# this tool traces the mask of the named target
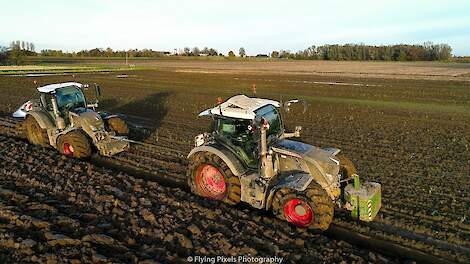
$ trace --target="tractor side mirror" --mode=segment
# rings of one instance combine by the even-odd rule
[[[294,132],[290,133],[283,133],[283,136],[282,134],[281,139],[283,139],[295,137],[300,137],[300,133],[302,129],[302,127],[300,126],[296,126]]]
[[[95,84],[95,93],[97,97],[100,97],[101,95],[101,89],[99,85],[97,84]]]

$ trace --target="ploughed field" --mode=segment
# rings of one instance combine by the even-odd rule
[[[158,263],[187,263],[187,256],[231,256],[282,257],[285,263],[302,261],[306,263],[325,262],[338,263],[342,261],[349,263],[356,261],[395,261],[375,252],[353,246],[343,241],[330,239],[323,235],[310,233],[304,230],[295,228],[270,216],[248,208],[235,208],[198,197],[178,188],[164,187],[155,182],[135,178],[126,174],[94,166],[87,162],[68,159],[53,151],[30,145],[23,141],[0,135],[0,167],[0,263],[7,263],[107,263],[111,262],[118,263]]]
[[[196,116],[199,112],[215,104],[217,97],[227,98],[238,93],[252,94],[252,85],[256,84],[257,96],[280,100],[303,98],[311,105],[305,114],[298,108],[283,116],[289,129],[302,124],[302,141],[322,147],[330,146],[339,148],[356,163],[361,179],[376,181],[382,183],[382,211],[373,223],[357,223],[342,212],[336,212],[335,225],[457,262],[468,262],[470,258],[470,189],[469,185],[470,177],[470,84],[466,77],[454,77],[443,74],[442,78],[377,78],[370,73],[357,75],[285,74],[270,72],[194,71],[163,66],[159,68],[128,71],[127,78],[116,78],[117,73],[81,74],[61,76],[24,77],[0,76],[1,103],[0,110],[6,115],[35,94],[35,85],[74,80],[85,83],[100,83],[103,89],[102,109],[127,115],[134,128],[133,137],[151,145],[133,145],[130,151],[113,157],[110,161],[149,171],[156,176],[183,181],[187,162],[185,157],[193,145],[193,136],[208,129],[209,121]],[[202,233],[219,231],[230,243],[231,252],[241,253],[244,246],[236,244],[241,238],[230,240],[236,234],[246,235],[241,241],[251,241],[257,233],[273,229],[286,235],[285,239],[293,239],[300,234],[299,244],[275,242],[278,237],[260,237],[266,243],[279,246],[266,249],[246,244],[260,255],[284,255],[293,261],[297,257],[320,259],[323,254],[315,255],[312,251],[323,248],[333,249],[333,252],[343,252],[337,241],[292,228],[259,211],[242,207],[231,208],[216,202],[208,202],[183,191],[166,189],[155,183],[136,180],[126,175],[94,168],[80,177],[95,179],[85,183],[83,179],[74,181],[86,184],[89,192],[98,192],[102,186],[126,179],[133,187],[136,183],[157,189],[140,194],[128,189],[121,190],[128,199],[149,199],[152,203],[152,214],[168,219],[172,229],[205,221],[198,227]],[[55,213],[44,221],[49,222],[53,231],[81,241],[90,257],[95,253],[110,257],[100,245],[91,247],[83,236],[90,233],[104,234],[120,241],[120,245],[127,248],[130,258],[145,259],[146,244],[151,248],[168,234],[174,236],[169,244],[162,244],[171,252],[164,254],[155,249],[148,256],[162,256],[167,259],[184,256],[195,249],[184,250],[179,243],[183,239],[165,223],[153,228],[153,232],[160,233],[157,237],[129,232],[129,236],[135,239],[138,246],[132,246],[114,230],[121,228],[113,225],[127,225],[133,217],[145,217],[137,210],[121,215],[102,213],[113,227],[89,231],[85,221],[100,221],[100,212],[91,209],[97,220],[88,220],[70,213],[83,214],[88,209],[76,206],[78,195],[67,210],[25,191],[32,187],[22,188],[23,181],[30,181],[26,175],[29,171],[38,177],[53,177],[44,181],[64,187],[67,180],[65,170],[80,166],[91,166],[82,161],[64,160],[46,150],[35,148],[15,139],[11,139],[16,122],[4,116],[0,130],[3,136],[2,164],[16,164],[10,169],[3,170],[13,172],[1,179],[3,203],[12,207],[6,213],[36,217],[28,208],[31,201],[51,206],[64,217],[74,218],[83,227],[77,234],[63,231]],[[379,257],[347,245],[346,253],[326,254],[326,261],[344,259],[350,262],[352,254],[368,260]],[[64,191],[50,192],[47,188],[39,192],[53,200],[69,202]],[[13,237],[23,237],[20,226],[5,223],[6,232]],[[53,165],[41,172],[34,166],[20,165],[19,159]],[[243,225],[256,216],[252,236],[243,229],[237,230],[232,226]],[[181,234],[192,241],[194,248],[201,248],[196,243],[204,243],[190,232],[181,230]],[[38,234],[39,245],[46,253],[50,246],[49,239]],[[22,195],[19,201],[8,199],[9,190]],[[206,219],[206,212],[219,210],[212,219]],[[201,212],[191,209],[194,204],[205,205]],[[189,210],[179,216],[177,204]],[[17,156],[4,154],[9,152],[8,148],[16,148]],[[209,254],[224,252],[209,246]],[[158,210],[168,199],[167,210]],[[203,214],[203,221],[191,214]],[[248,219],[240,218],[237,214],[246,214]],[[148,243],[142,242],[141,236],[149,239]],[[298,247],[305,251],[294,254]],[[72,250],[79,248],[72,246],[63,251]],[[93,223],[90,228],[98,227],[98,223]],[[294,248],[283,249],[288,244]],[[54,168],[60,162],[60,170]],[[30,154],[19,154],[25,150]]]

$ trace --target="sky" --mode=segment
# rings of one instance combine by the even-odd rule
[[[347,1],[331,0],[315,1],[287,0],[281,1],[239,0],[235,1],[215,0],[201,0],[197,1],[181,0],[166,1],[154,0],[93,0],[72,1],[46,0],[39,1],[17,0],[0,0],[0,45],[7,46],[13,39],[34,42],[37,51],[44,49],[61,49],[65,51],[110,47],[115,50],[147,48],[170,51],[187,47],[212,47],[223,53],[233,50],[237,53],[240,47],[244,47],[248,55],[267,54],[274,50],[283,50],[298,51],[313,45],[359,43],[376,45],[389,44],[420,44],[426,41],[451,44],[454,55],[470,55],[470,0],[427,1],[415,0],[377,0]]]

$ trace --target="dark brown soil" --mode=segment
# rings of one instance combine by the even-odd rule
[[[470,91],[468,82],[449,78],[442,80],[383,79],[364,76],[357,78],[337,76],[324,76],[234,73],[216,74],[158,70],[130,71],[127,79],[117,79],[113,73],[28,78],[24,77],[0,77],[0,89],[5,93],[0,100],[0,110],[8,114],[26,100],[34,95],[34,79],[40,84],[72,80],[88,83],[101,83],[105,95],[101,102],[102,107],[108,111],[126,114],[129,120],[139,127],[132,137],[146,142],[152,146],[133,146],[130,151],[116,156],[112,160],[153,172],[158,177],[182,178],[187,163],[186,156],[192,146],[192,140],[195,135],[207,129],[209,121],[196,117],[199,112],[214,105],[218,96],[225,98],[238,93],[251,94],[250,86],[257,84],[257,96],[275,99],[304,98],[311,104],[307,113],[302,115],[297,111],[285,116],[287,127],[303,125],[302,141],[322,147],[332,146],[339,148],[355,163],[362,179],[378,181],[382,184],[383,207],[379,216],[372,224],[356,223],[340,212],[336,214],[335,224],[355,231],[398,243],[404,246],[465,263],[470,260],[470,226],[468,209],[470,205],[469,170],[470,166],[470,122]],[[0,128],[0,132],[13,129],[14,125],[7,122]],[[242,212],[260,215],[258,210],[242,208]],[[262,214],[263,219],[275,221],[271,214]],[[330,85],[336,81],[347,85]],[[217,208],[225,207],[217,203]]]
[[[215,201],[208,201],[176,188],[164,187],[155,182],[140,180],[126,174],[96,167],[87,162],[66,158],[50,150],[30,145],[22,141],[0,135],[0,240],[0,262],[87,263],[102,263],[113,262],[136,263],[141,261],[176,262],[186,262],[188,256],[240,256],[276,256],[284,258],[284,263],[353,262],[389,262],[392,261],[377,253],[355,247],[343,241],[333,240],[322,235],[295,228],[271,216],[243,207],[231,207]]]

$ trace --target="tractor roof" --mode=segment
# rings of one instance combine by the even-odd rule
[[[65,87],[76,86],[80,88],[83,86],[81,83],[73,82],[65,82],[67,83],[63,83],[51,84],[40,87],[37,88],[38,91],[42,93],[49,93],[53,92],[57,89]]]
[[[279,102],[272,100],[257,98],[251,98],[244,95],[237,95],[232,97],[226,101],[217,106],[213,108],[208,109],[200,113],[199,116],[214,115],[224,116],[233,118],[248,119],[254,119],[256,115],[255,111],[267,105],[273,105],[275,108],[280,106]]]

